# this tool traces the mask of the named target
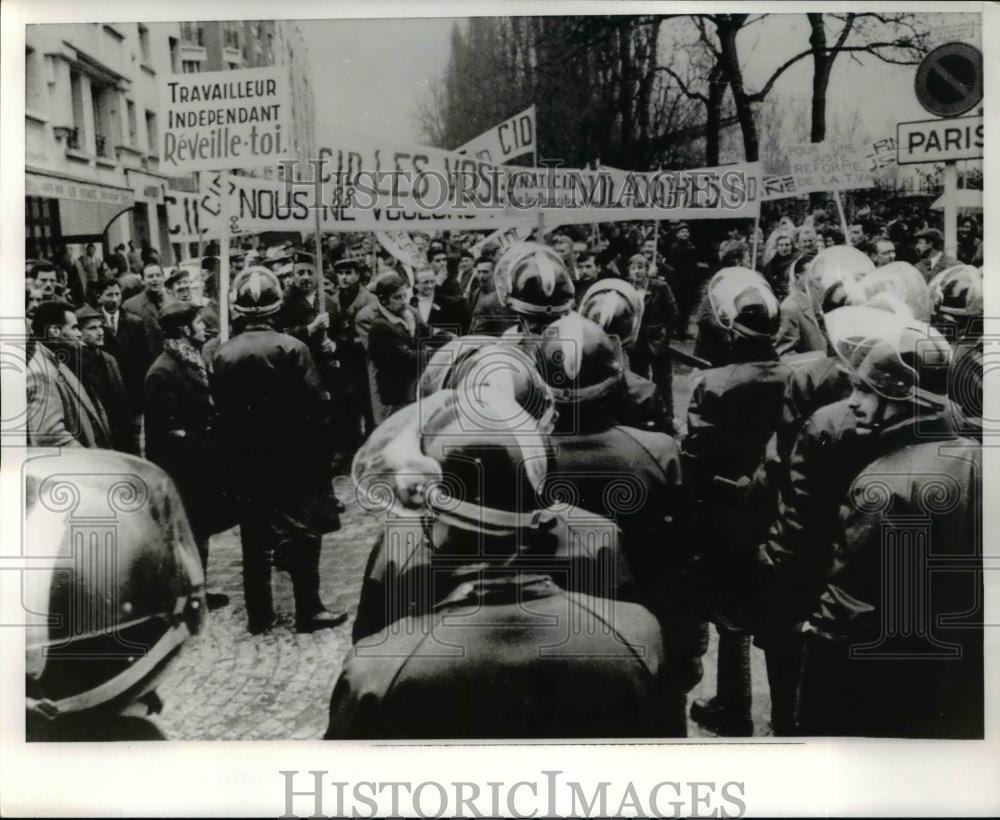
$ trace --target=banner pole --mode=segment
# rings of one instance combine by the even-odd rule
[[[229,195],[229,175],[227,171],[220,171],[222,229],[220,239],[220,262],[218,295],[219,303],[220,338],[223,343],[229,340],[230,336],[229,303],[230,277],[230,218]]]
[[[199,261],[204,257],[204,253],[205,245],[203,236],[197,218],[197,211],[196,216],[195,227],[198,232],[198,240],[197,244]],[[194,172],[195,176],[196,187],[199,193],[201,192],[202,175],[200,171]]]
[[[658,266],[659,246],[659,235],[660,221],[658,218],[654,220],[654,229],[653,238],[654,244],[651,276],[658,276],[659,270]],[[658,163],[658,171],[662,170],[662,164]]]
[[[655,218],[654,223],[653,241],[654,241],[653,257],[651,265],[652,267],[651,276],[658,276],[658,256],[659,234],[660,220]]]
[[[957,200],[957,164],[955,160],[949,160],[944,163],[943,184],[944,210],[943,214],[944,224],[944,253],[954,257],[957,247],[957,219],[958,215]]]
[[[544,215],[541,207],[539,204],[537,216],[537,234],[536,241],[543,244],[545,240],[544,223]],[[533,167],[538,167],[537,148],[537,140],[532,152],[533,158]]]
[[[318,311],[321,315],[325,310],[325,296],[323,262],[322,238],[321,230],[320,207],[314,208],[315,222],[315,272],[317,295],[317,305]]]
[[[848,227],[845,212],[839,195],[839,191],[834,190],[833,195],[838,212],[845,243],[848,241]]]
[[[757,265],[756,265],[758,250],[758,241],[760,217],[758,213],[754,221],[751,260],[751,270],[757,270]]]
[[[600,232],[599,223],[593,223],[592,237],[595,253],[600,241]],[[599,182],[600,178],[600,159],[596,158],[594,164],[594,171],[597,176],[595,182]]]

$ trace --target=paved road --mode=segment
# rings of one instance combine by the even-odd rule
[[[230,606],[212,613],[206,633],[185,648],[158,689],[165,703],[162,722],[171,738],[186,740],[288,740],[321,738],[326,728],[329,698],[350,644],[350,631],[367,557],[381,523],[377,515],[361,510],[355,502],[350,480],[338,477],[335,486],[339,497],[347,506],[341,530],[324,538],[321,562],[322,596],[327,605],[349,608],[351,619],[338,628],[301,636],[294,631],[291,582],[285,573],[275,572],[273,578],[275,609],[280,621],[270,636],[251,636],[246,631],[246,614],[243,602],[238,529],[223,533],[212,540],[208,575],[210,588],[222,590],[231,596]],[[768,734],[769,701],[762,655],[754,649],[753,674],[755,734]],[[691,698],[712,695],[715,687],[715,638],[713,634],[702,683],[691,694]],[[685,369],[680,369],[675,379],[675,408],[683,412],[690,394]],[[689,720],[689,737],[707,736],[705,731]]]

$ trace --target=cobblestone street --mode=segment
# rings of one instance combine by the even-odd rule
[[[208,576],[209,588],[229,594],[231,605],[211,613],[205,633],[185,647],[158,690],[165,704],[161,718],[170,737],[181,740],[288,740],[321,738],[326,728],[329,699],[350,644],[350,634],[367,557],[381,525],[380,516],[362,510],[355,501],[353,484],[347,476],[336,478],[336,493],[347,507],[340,530],[325,537],[321,561],[322,596],[328,607],[346,607],[352,617],[340,627],[302,635],[295,633],[291,582],[287,574],[275,570],[272,580],[278,622],[271,635],[253,636],[247,632],[242,587],[240,539],[236,528],[212,539]],[[755,735],[769,734],[769,698],[762,654],[754,648],[752,656]],[[714,693],[716,637],[713,631],[702,682],[689,694],[689,701]],[[686,367],[678,367],[675,376],[675,407],[682,418],[690,393]],[[709,736],[698,725],[689,720],[689,737]]]

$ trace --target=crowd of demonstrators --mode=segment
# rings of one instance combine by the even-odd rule
[[[974,636],[956,626],[964,660],[943,671],[927,660],[899,704],[879,676],[846,663],[851,642],[875,640],[889,602],[880,600],[867,487],[891,467],[893,515],[912,513],[932,473],[947,474],[965,498],[933,525],[944,555],[971,550],[982,405],[982,269],[944,255],[941,231],[907,211],[885,220],[867,213],[841,233],[823,210],[797,223],[785,217],[748,235],[742,222],[695,234],[687,223],[630,223],[556,229],[547,243],[488,241],[470,232],[414,233],[409,264],[391,257],[367,234],[325,238],[320,271],[309,238],[233,241],[230,294],[219,294],[217,254],[174,268],[161,266],[154,248],[117,247],[104,266],[88,248],[77,264],[35,262],[27,277],[29,443],[119,450],[148,457],[174,479],[205,574],[211,536],[239,523],[248,630],[262,635],[276,624],[270,584],[272,568],[291,574],[298,631],[334,628],[348,617],[323,605],[319,568],[322,535],[340,527],[332,479],[351,464],[358,484],[388,477],[397,495],[389,523],[414,522],[409,558],[376,544],[366,574],[354,639],[371,638],[392,651],[350,657],[331,703],[330,737],[670,736],[683,734],[688,691],[698,682],[710,623],[720,635],[716,695],[689,705],[691,717],[719,735],[751,734],[750,641],[766,651],[774,733],[968,735],[981,731]],[[516,604],[527,596],[545,612],[615,623],[616,640],[575,631],[554,657],[539,654],[539,626]],[[445,661],[422,657],[421,639],[451,629],[452,615],[480,625],[465,655]],[[685,417],[675,419],[673,362],[693,329],[700,366]],[[976,220],[960,231],[959,257],[982,260]],[[231,339],[219,338],[219,298],[230,299]],[[957,585],[931,602],[962,612]],[[970,453],[952,463],[939,454],[941,442]],[[610,650],[641,643],[645,656]],[[904,669],[891,668],[884,679],[898,685]],[[225,606],[225,596],[209,594],[209,607]],[[919,701],[918,720],[901,713]]]

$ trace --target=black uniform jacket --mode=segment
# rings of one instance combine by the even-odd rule
[[[250,504],[265,503],[280,507],[299,506],[315,492],[323,474],[321,460],[323,452],[318,446],[324,417],[328,410],[329,398],[320,383],[316,366],[306,346],[292,337],[262,325],[252,325],[218,348],[213,357],[212,392],[219,418],[218,432],[228,473],[241,500]]]
[[[414,517],[389,517],[368,559],[352,636],[355,643],[403,617],[425,615],[453,589],[456,568],[469,561],[467,556],[451,556],[433,547],[429,535],[429,519]],[[521,557],[522,566],[547,574],[562,588],[594,596],[619,600],[637,600],[634,582],[620,548],[620,529],[607,519],[574,507],[540,512],[538,529],[532,532],[531,552]]]
[[[656,620],[640,605],[594,598],[563,590],[549,576],[508,568],[495,575],[473,565],[447,598],[422,617],[404,619],[353,647],[333,693],[326,738],[535,738],[680,736],[685,731],[669,706],[677,701],[663,666],[662,636]]]
[[[644,430],[673,434],[674,425],[663,396],[658,387],[652,381],[626,369],[625,378],[627,401],[623,402],[617,413],[618,419],[622,424]]]

